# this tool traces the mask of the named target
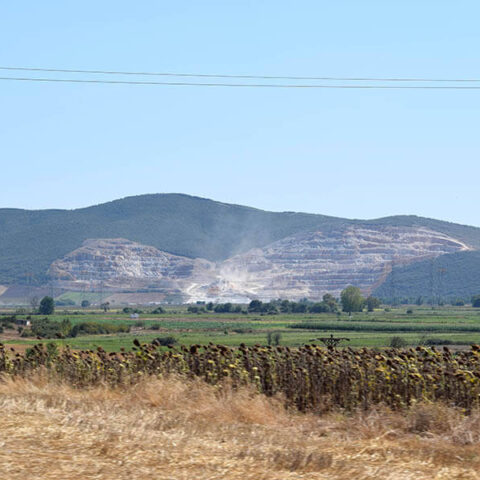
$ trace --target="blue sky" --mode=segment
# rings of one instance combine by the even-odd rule
[[[479,203],[480,144],[479,125],[480,90],[287,90],[108,85],[44,84],[0,81],[0,207],[43,208],[76,208],[131,195],[160,192],[180,192],[277,211],[296,210],[354,218],[371,218],[396,214],[416,214],[480,226]],[[480,3],[476,1],[432,1],[248,1],[88,1],[30,1],[2,2],[0,9],[0,65],[84,69],[276,75],[480,78]],[[13,72],[2,72],[0,76],[15,76]]]

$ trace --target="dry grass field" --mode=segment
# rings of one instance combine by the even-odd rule
[[[285,411],[280,400],[265,397],[246,389],[237,391],[210,386],[198,381],[149,379],[126,389],[98,386],[87,389],[74,389],[66,385],[50,383],[36,376],[32,379],[3,379],[0,384],[0,478],[10,480],[165,479],[271,480],[292,479],[416,479],[477,479],[480,468],[480,413],[464,416],[457,411],[438,405],[416,405],[406,415],[379,409],[351,416],[336,414],[318,416]]]

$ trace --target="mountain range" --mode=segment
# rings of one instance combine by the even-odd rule
[[[371,220],[353,220],[315,214],[291,212],[272,212],[180,194],[154,194],[126,198],[86,208],[71,210],[40,210],[0,209],[0,302],[8,303],[10,299],[54,289],[57,296],[76,291],[82,294],[98,292],[116,303],[179,301],[247,301],[253,298],[304,298],[317,299],[327,292],[337,295],[348,284],[358,285],[365,294],[374,294],[385,298],[422,296],[427,297],[466,298],[480,291],[480,228],[414,216],[394,216]]]

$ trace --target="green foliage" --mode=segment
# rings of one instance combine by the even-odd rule
[[[333,296],[333,295],[326,293],[323,297],[323,303],[327,305],[329,309],[330,312],[336,312],[338,309],[338,305],[337,301]]]
[[[349,286],[341,292],[341,299],[342,307],[343,311],[350,314],[353,312],[360,312],[364,309],[365,300],[362,296],[359,288],[353,286]]]
[[[142,314],[143,312],[141,309],[129,307],[124,307],[122,311],[127,314]]]
[[[165,312],[164,308],[163,308],[160,306],[159,306],[155,308],[151,313],[156,315],[157,314],[164,314]]]
[[[214,310],[215,313],[229,313],[233,312],[234,308],[232,304],[228,302],[224,304],[219,304],[215,305]]]
[[[377,297],[388,300],[394,297],[403,298],[411,298],[413,303],[420,305],[424,303],[432,303],[432,295],[435,304],[438,304],[439,300],[447,300],[462,299],[468,301],[472,295],[477,294],[480,283],[480,251],[466,251],[452,254],[442,255],[434,260],[427,260],[404,265],[395,266],[393,270],[382,284],[372,293]]]
[[[43,318],[36,318],[31,322],[30,332],[28,329],[24,329],[22,336],[35,336],[43,338],[53,338],[61,336],[63,334],[62,327],[62,323],[50,320],[47,316]]]
[[[60,321],[54,321],[47,317],[42,318],[37,318],[33,319],[30,329],[24,329],[21,336],[24,337],[34,336],[42,338],[55,338],[76,337],[80,335],[114,334],[121,333],[129,333],[130,327],[126,325],[121,325],[105,323],[88,322],[84,322],[73,325],[69,319],[64,319]]]
[[[480,308],[480,295],[474,295],[471,300],[472,306],[476,308]]]
[[[280,345],[280,343],[282,336],[280,332],[268,332],[267,337],[267,344],[270,346],[276,346]]]
[[[256,300],[256,299],[251,301],[248,307],[248,311],[254,313],[260,313],[262,310],[263,304],[260,300]]]
[[[315,303],[311,306],[309,308],[309,312],[312,313],[326,313],[330,312],[328,305],[323,302],[318,302],[320,303]]]
[[[205,307],[196,305],[192,305],[187,308],[187,311],[190,313],[198,314],[205,313],[206,311]]]
[[[393,336],[391,339],[390,343],[390,347],[393,348],[402,348],[406,346],[408,344],[407,343],[402,337],[398,336]]]
[[[361,332],[480,332],[480,325],[470,324],[465,325],[452,323],[447,325],[437,324],[417,324],[412,322],[406,323],[393,323],[348,321],[346,322],[306,322],[290,324],[288,327],[293,329],[308,330],[340,331]]]
[[[82,300],[81,305],[82,308],[88,308],[90,305],[90,301],[86,300]]]
[[[6,316],[0,317],[0,326],[4,328],[5,329],[13,329],[15,326],[16,316],[14,315],[9,315],[11,316]]]
[[[68,336],[75,337],[81,335],[113,334],[122,333],[127,333],[130,331],[130,327],[126,325],[119,325],[104,323],[86,322],[82,322],[74,326]]]
[[[151,343],[155,343],[161,346],[171,346],[177,344],[178,342],[176,338],[172,336],[167,336],[163,337],[158,337]]]
[[[54,299],[53,298],[49,296],[44,296],[40,302],[39,309],[38,309],[40,314],[45,315],[50,315],[54,313],[55,305]]]
[[[74,301],[70,299],[65,299],[63,300],[59,300],[55,301],[55,306],[74,306],[76,305],[75,301]]]
[[[381,303],[379,299],[370,295],[371,296],[367,297],[366,302],[367,309],[369,312],[373,312],[375,309],[380,307]]]
[[[448,339],[456,345],[469,345],[473,342],[480,343],[480,326],[476,309],[447,306],[433,310],[428,307],[414,309],[414,314],[406,316],[406,307],[390,308],[388,313],[378,309],[371,313],[355,313],[350,317],[328,313],[317,314],[310,312],[300,314],[280,312],[273,316],[257,313],[204,314],[196,318],[186,316],[186,307],[177,306],[168,308],[164,315],[155,317],[149,313],[142,319],[145,324],[145,331],[141,331],[143,340],[152,340],[157,335],[174,335],[181,344],[204,344],[210,342],[219,342],[234,346],[243,342],[248,345],[266,344],[268,331],[282,333],[282,345],[297,346],[314,341],[315,337],[325,337],[331,334],[351,338],[349,345],[354,347],[373,346],[381,347],[388,346],[392,335],[400,335],[411,345],[417,345],[423,335],[433,338]],[[99,337],[95,334],[80,333],[78,337],[70,337],[66,334],[59,344],[69,344],[76,349],[91,349],[101,345],[109,351],[116,351],[130,343],[133,338],[133,333],[125,333]],[[50,316],[48,320],[60,322],[69,317],[72,325],[84,322],[89,322],[133,326],[136,322],[127,314],[114,310],[106,314],[95,311],[83,311],[79,309],[77,313]],[[16,329],[13,315],[0,316],[0,324],[5,318],[5,324]],[[29,343],[33,342],[24,335],[23,340],[11,339],[9,343]],[[28,319],[26,315],[17,315],[16,319],[22,321]],[[163,333],[152,331],[152,324],[158,327]],[[27,326],[25,327],[30,336],[36,337]],[[31,319],[44,318],[32,315]],[[275,300],[280,305],[282,301]]]

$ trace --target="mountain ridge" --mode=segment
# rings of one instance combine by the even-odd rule
[[[191,258],[201,258],[215,262],[220,262],[239,254],[245,253],[254,248],[262,248],[274,242],[298,233],[320,231],[324,235],[336,235],[350,226],[377,227],[383,226],[408,227],[421,227],[453,237],[467,244],[474,250],[480,250],[480,228],[412,215],[399,215],[366,220],[343,218],[303,212],[271,212],[253,207],[227,203],[185,194],[170,193],[131,196],[92,206],[69,210],[56,209],[34,210],[7,208],[0,209],[0,284],[44,284],[48,281],[47,272],[52,263],[80,247],[86,239],[122,238],[145,245],[149,245],[170,254]],[[459,257],[466,265],[469,261],[469,254]]]
[[[350,222],[373,222],[375,223],[390,219],[415,219],[426,220],[461,226],[480,230],[480,226],[476,226],[457,222],[430,217],[426,217],[414,214],[397,214],[369,219],[342,217],[317,213],[289,210],[285,210],[273,211],[251,206],[234,203],[224,202],[210,198],[187,194],[179,192],[170,192],[168,193],[150,193],[135,195],[130,195],[116,199],[86,206],[69,209],[65,208],[56,208],[34,209],[11,207],[0,207],[0,214],[5,211],[28,212],[75,212],[92,209],[96,207],[101,207],[125,201],[151,197],[151,198],[165,196],[174,196],[209,202],[230,207],[235,207],[260,212],[276,214],[298,214],[310,216],[320,216],[326,218],[344,220]]]

